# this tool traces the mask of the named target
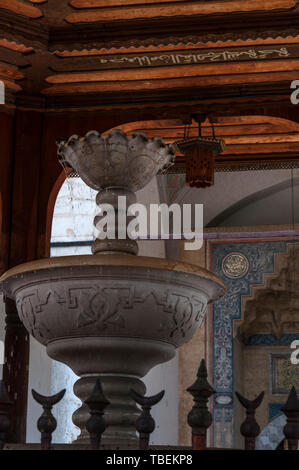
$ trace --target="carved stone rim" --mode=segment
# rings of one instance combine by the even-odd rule
[[[179,272],[196,275],[216,283],[226,291],[225,283],[217,276],[204,268],[200,267],[196,265],[178,261],[159,258],[128,255],[106,255],[80,255],[74,256],[56,257],[38,260],[22,264],[12,268],[3,274],[0,279],[0,286],[3,290],[3,283],[13,277],[34,271],[41,270],[67,267],[100,266],[138,267],[159,269]]]
[[[106,134],[102,134],[96,130],[92,130],[86,133],[85,136],[79,136],[75,134],[70,137],[65,139],[61,138],[57,139],[56,144],[58,148],[58,154],[62,160],[65,157],[64,154],[68,147],[72,148],[72,150],[77,147],[82,143],[87,142],[93,139],[97,139],[98,142],[108,143],[110,138],[120,137],[125,139],[128,144],[135,139],[139,139],[144,142],[144,148],[149,144],[154,146],[156,151],[163,149],[165,153],[165,158],[168,157],[168,161],[164,165],[166,169],[174,163],[175,157],[175,151],[174,147],[170,144],[165,144],[162,138],[156,136],[152,138],[148,138],[146,134],[142,132],[137,131],[132,134],[127,134],[120,129],[113,129],[110,133]]]

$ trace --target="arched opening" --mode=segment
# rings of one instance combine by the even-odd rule
[[[47,207],[46,226],[45,249],[45,256],[48,257],[50,256],[50,249],[52,229],[53,217],[56,200],[59,192],[66,179],[67,175],[71,173],[71,169],[66,169],[61,172],[54,185],[51,191],[49,198]]]

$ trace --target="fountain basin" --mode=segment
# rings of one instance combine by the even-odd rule
[[[2,288],[6,295],[16,300],[19,315],[26,328],[38,341],[46,346],[54,340],[74,337],[97,336],[109,336],[130,337],[159,340],[171,343],[176,348],[189,341],[204,319],[207,304],[220,298],[224,293],[225,288],[221,280],[206,270],[190,264],[157,258],[128,256],[124,255],[83,255],[44,259],[20,265],[6,272],[0,279]]]
[[[49,356],[68,365],[81,378],[75,386],[75,392],[83,402],[90,393],[96,376],[102,376],[104,391],[111,402],[108,412],[108,429],[105,433],[107,438],[121,440],[136,440],[134,425],[138,412],[129,397],[129,389],[134,388],[143,394],[146,390],[140,380],[155,366],[171,359],[176,354],[174,350],[190,340],[204,319],[208,303],[218,299],[225,293],[225,286],[217,276],[197,266],[170,260],[129,255],[107,255],[72,256],[39,260],[18,266],[5,273],[0,280],[2,289],[7,296],[15,299],[20,318],[26,328],[34,338],[46,347]],[[73,420],[83,431],[81,439],[86,438],[84,427],[88,415],[84,407],[75,412]]]

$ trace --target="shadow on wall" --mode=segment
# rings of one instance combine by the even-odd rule
[[[245,226],[270,225],[281,225],[295,223],[299,223],[299,206],[297,211],[296,203],[299,199],[299,177],[297,177],[274,185],[269,188],[259,191],[237,202],[215,217],[206,227],[222,227]],[[294,221],[292,215],[292,201],[294,201]]]

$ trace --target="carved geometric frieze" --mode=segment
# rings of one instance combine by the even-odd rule
[[[197,290],[181,288],[174,289],[170,287],[162,288],[159,284],[149,286],[145,283],[136,283],[128,281],[124,283],[106,282],[98,283],[92,281],[85,283],[74,282],[72,286],[66,284],[56,283],[50,287],[46,284],[41,283],[37,288],[25,288],[17,293],[17,307],[22,320],[31,334],[45,344],[59,333],[63,337],[70,335],[87,335],[107,334],[123,336],[134,336],[157,337],[161,340],[177,344],[186,342],[201,324],[205,316],[208,299],[206,295]]]

